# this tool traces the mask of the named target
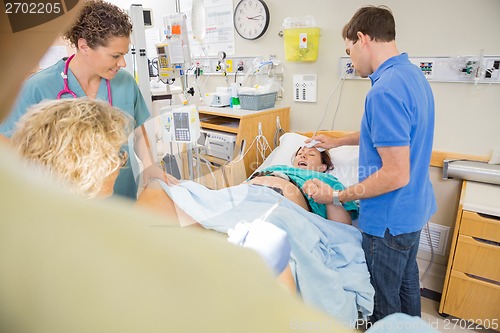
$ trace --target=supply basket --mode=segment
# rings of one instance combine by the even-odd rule
[[[241,94],[237,94],[240,100],[240,104],[242,109],[251,110],[255,111],[274,107],[275,105],[277,92],[273,92],[271,93],[261,94],[255,95]]]

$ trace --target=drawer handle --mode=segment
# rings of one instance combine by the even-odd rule
[[[477,212],[478,215],[483,218],[489,219],[500,220],[500,217],[498,216],[491,215]]]
[[[472,237],[475,241],[486,244],[496,246],[500,246],[500,242],[493,241],[481,238],[476,237]]]
[[[464,273],[466,276],[472,279],[478,280],[489,283],[493,284],[498,285],[500,286],[500,282],[498,281],[493,280],[485,278],[475,275],[467,273]]]

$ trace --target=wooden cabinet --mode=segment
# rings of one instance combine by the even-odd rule
[[[261,158],[257,161],[257,151],[255,143],[250,149],[253,141],[259,133],[259,127],[261,128],[262,134],[267,140],[270,146],[271,150],[275,148],[274,141],[279,125],[285,133],[289,130],[290,116],[289,117],[290,107],[276,107],[257,111],[229,108],[219,108],[200,106],[198,109],[202,128],[236,134],[236,146],[241,147],[242,142],[245,141],[245,151],[248,151],[244,158],[245,169],[248,176],[263,162]],[[266,152],[266,156],[270,154],[270,150]]]
[[[471,321],[488,328],[499,330],[500,322],[500,186],[464,181],[452,244],[439,311],[441,313],[450,315]]]

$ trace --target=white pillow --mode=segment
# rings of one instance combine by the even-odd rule
[[[359,160],[359,146],[343,146],[335,148],[330,149],[329,152],[335,169],[329,171],[329,173],[336,177],[345,187],[351,186],[359,182],[358,180]]]
[[[348,187],[354,184],[358,183],[358,170],[359,146],[342,146],[340,147],[329,149],[329,152],[335,169],[327,172],[338,178],[341,183],[345,186]],[[256,171],[259,171],[271,165],[287,165],[292,166],[292,158],[295,153],[308,137],[295,133],[286,133],[280,137],[280,145],[275,149],[272,152],[260,166]]]

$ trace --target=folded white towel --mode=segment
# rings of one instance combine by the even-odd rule
[[[279,274],[287,267],[290,256],[291,248],[287,235],[285,231],[270,223],[257,218],[252,222],[242,221],[237,223],[234,228],[228,229],[228,241],[241,246],[252,249],[259,253],[264,260],[275,273]]]

